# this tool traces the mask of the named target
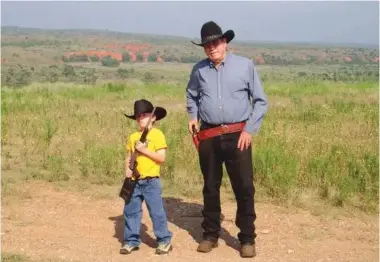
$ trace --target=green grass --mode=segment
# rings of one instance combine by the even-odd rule
[[[30,261],[26,256],[19,254],[4,252],[2,252],[1,255],[1,261],[4,262],[23,262]]]
[[[164,192],[191,197],[201,197],[202,181],[197,155],[187,128],[184,86],[172,85],[136,85],[106,84],[93,87],[59,83],[52,85],[37,84],[21,89],[2,89],[2,170],[4,175],[18,171],[23,174],[25,179],[39,179],[79,183],[83,181],[101,185],[120,185],[124,172],[125,143],[127,135],[136,129],[136,124],[124,117],[123,112],[132,113],[134,99],[146,98],[168,109],[168,117],[157,123],[166,135],[169,148],[167,160],[163,166]],[[352,207],[375,213],[378,208],[378,175],[379,171],[378,150],[378,102],[377,83],[363,83],[359,85],[323,82],[317,83],[284,83],[266,82],[265,89],[269,98],[270,107],[259,134],[253,138],[254,152],[253,157],[257,194],[257,198],[268,198],[281,203],[297,204],[308,195],[309,201],[322,201],[333,206]],[[231,195],[228,178],[224,176],[223,187]]]

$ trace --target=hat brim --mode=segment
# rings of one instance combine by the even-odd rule
[[[226,37],[226,42],[228,43],[232,40],[234,39],[235,35],[234,31],[232,30],[227,30],[225,33],[218,38],[206,41],[199,43],[197,43],[193,41],[191,41],[192,43],[198,46],[202,46],[202,47],[208,43],[224,37]]]
[[[157,106],[155,111],[156,121],[163,119],[165,116],[166,118],[167,113],[166,109],[162,107],[159,107]],[[124,116],[130,119],[136,120],[137,116],[135,115],[130,115],[124,114]],[[147,113],[145,112],[140,112],[143,113]]]

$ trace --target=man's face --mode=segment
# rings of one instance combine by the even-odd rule
[[[209,59],[215,63],[220,62],[224,57],[226,50],[227,43],[225,38],[221,38],[223,39],[218,39],[204,45],[204,50]]]
[[[143,113],[139,115],[136,120],[137,120],[138,126],[139,124],[140,129],[142,129],[146,126],[151,115],[151,113]],[[154,117],[153,115],[151,123],[152,122],[155,120],[155,115]]]

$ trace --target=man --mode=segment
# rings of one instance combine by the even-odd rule
[[[188,126],[189,130],[193,135],[193,127],[198,131],[199,145],[198,149],[200,166],[204,181],[203,194],[204,208],[202,212],[204,218],[202,223],[203,233],[203,239],[199,244],[197,251],[202,252],[210,252],[212,248],[217,247],[220,230],[220,216],[221,212],[220,189],[222,178],[222,164],[225,164],[237,202],[237,210],[235,223],[240,230],[238,237],[241,244],[240,253],[241,257],[252,257],[256,256],[255,245],[256,236],[254,223],[256,218],[254,203],[255,188],[253,182],[253,174],[251,136],[257,133],[268,107],[267,99],[254,64],[250,59],[227,52],[227,44],[235,37],[234,30],[228,30],[223,34],[221,28],[215,22],[211,21],[204,24],[201,29],[201,43],[192,43],[203,47],[208,58],[201,60],[193,67],[186,90],[187,104],[187,109],[190,119]],[[198,128],[198,121],[202,122]]]

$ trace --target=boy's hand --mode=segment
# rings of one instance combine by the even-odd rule
[[[147,144],[145,143],[141,143],[143,142],[138,141],[135,146],[135,151],[136,149],[139,153],[143,153],[146,148],[147,148]]]
[[[126,176],[127,178],[131,178],[132,176],[133,171],[128,168],[127,168],[126,172]]]

